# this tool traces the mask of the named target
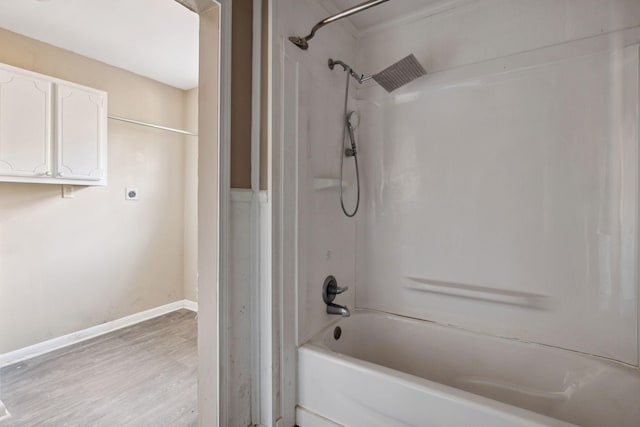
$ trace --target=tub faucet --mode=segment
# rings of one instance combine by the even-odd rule
[[[327,304],[327,310],[326,310],[328,314],[340,315],[344,317],[348,317],[350,316],[350,312],[348,308],[347,307],[332,303],[328,303],[330,304]]]
[[[349,309],[345,306],[343,306],[333,303],[336,295],[340,294],[348,290],[348,287],[338,287],[337,281],[334,276],[330,275],[325,280],[323,284],[322,294],[324,303],[327,305],[326,313],[334,315],[340,315],[344,317],[349,317],[350,313]]]

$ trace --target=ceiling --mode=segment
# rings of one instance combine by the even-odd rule
[[[150,78],[181,89],[190,89],[198,85],[198,16],[173,0],[0,0],[0,27],[53,45]],[[442,2],[442,0],[391,0],[348,18],[359,32],[408,15]],[[364,2],[363,0],[319,0],[326,6],[330,3],[331,14]]]
[[[198,85],[198,16],[173,0],[0,0],[0,27],[53,45],[150,78],[181,89],[190,89]]]
[[[425,9],[438,3],[442,3],[442,0],[391,0],[351,16],[352,17],[348,18],[358,31],[363,31],[396,19],[407,16],[420,10]],[[332,0],[339,11],[344,10],[363,2],[365,0]]]

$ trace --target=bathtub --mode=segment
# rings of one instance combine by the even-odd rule
[[[351,427],[432,426],[579,426],[592,427],[640,427],[640,370],[626,365],[569,351],[474,333],[433,323],[368,311],[356,311],[351,317],[340,320],[298,349],[298,410],[305,414],[313,414],[313,425],[339,425]],[[340,327],[341,335],[337,341],[333,335],[336,327]],[[303,420],[299,417],[297,422],[302,427],[308,427]]]

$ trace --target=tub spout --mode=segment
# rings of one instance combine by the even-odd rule
[[[327,313],[329,314],[340,315],[344,317],[348,317],[350,316],[350,312],[348,308],[346,306],[342,306],[334,303],[330,303],[328,304],[327,305]]]

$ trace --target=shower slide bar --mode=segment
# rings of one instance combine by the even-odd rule
[[[198,134],[190,132],[185,130],[168,127],[163,126],[126,118],[121,117],[117,116],[110,115],[106,116],[110,119],[140,125],[161,130],[163,130],[177,133],[192,136],[198,136]]]

